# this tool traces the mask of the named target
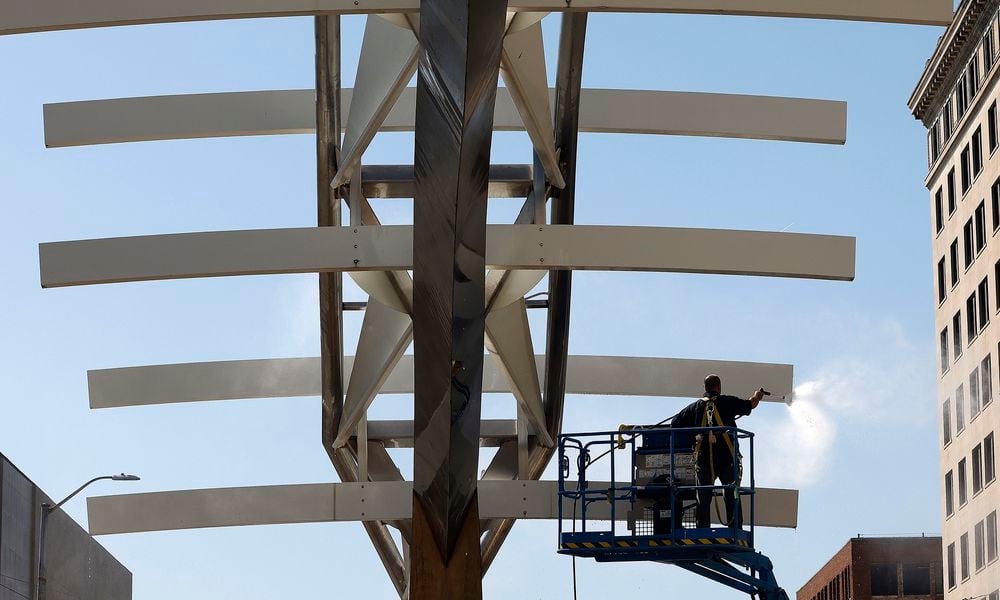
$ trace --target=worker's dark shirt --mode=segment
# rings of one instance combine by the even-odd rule
[[[736,423],[735,417],[745,415],[749,415],[753,408],[752,402],[737,397],[725,395],[719,395],[714,398],[716,410],[714,426],[734,427]],[[707,403],[700,398],[686,407],[674,417],[671,423],[671,428],[701,428]],[[674,448],[695,447],[696,432],[676,432],[673,437]],[[724,448],[720,443],[719,448]]]
[[[726,395],[719,395],[714,398],[716,410],[714,426],[735,426],[737,416],[749,415],[753,407],[752,403],[748,400]],[[686,407],[673,418],[671,425],[675,428],[688,428],[701,427],[703,422],[705,408],[707,403],[700,399]]]

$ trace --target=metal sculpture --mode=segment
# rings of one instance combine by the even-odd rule
[[[781,397],[791,392],[791,366],[674,359],[569,356],[572,270],[629,270],[853,280],[855,255],[854,238],[779,233],[574,225],[577,144],[579,132],[691,135],[841,144],[846,138],[846,105],[841,102],[696,93],[582,89],[581,80],[588,12],[702,13],[874,21],[945,25],[952,16],[951,0],[419,0],[91,0],[41,0],[0,5],[0,34],[160,22],[315,15],[316,90],[261,91],[63,103],[44,107],[47,147],[221,136],[315,133],[317,145],[317,228],[202,233],[50,243],[39,246],[42,287],[181,278],[318,272],[322,356],[316,358],[163,365],[90,372],[92,408],[318,394],[322,400],[322,444],[343,483],[165,492],[89,499],[88,508],[94,534],[256,524],[351,520],[362,522],[400,598],[478,598],[481,581],[517,518],[557,518],[560,506],[554,482],[537,481],[554,453],[568,393],[667,396],[697,396],[702,373],[714,370],[730,381],[764,382]],[[416,138],[414,165],[364,165],[364,152],[378,132],[413,130]],[[354,89],[340,89],[340,14],[368,14]],[[356,357],[343,355],[343,281],[346,271],[368,295]],[[797,492],[760,489],[754,517],[759,526],[795,527]],[[503,130],[524,130],[534,147],[530,165],[490,165],[491,133]],[[367,421],[368,408],[379,394],[415,393],[414,421]],[[540,21],[550,12],[562,12],[556,88],[548,89]],[[414,197],[414,226],[381,226],[369,197]],[[511,393],[518,407],[515,420],[480,421],[482,393]],[[514,225],[485,225],[488,197],[522,197],[525,202]],[[536,356],[528,327],[527,309],[547,309],[546,351]],[[414,447],[415,482],[405,482],[385,448]],[[499,448],[479,482],[476,473],[479,446]],[[548,275],[547,300],[528,302],[524,296]],[[395,543],[389,527],[399,529],[403,545]],[[350,224],[343,222],[342,203],[349,206]],[[405,86],[419,72],[417,89]],[[415,356],[403,354],[413,340]]]

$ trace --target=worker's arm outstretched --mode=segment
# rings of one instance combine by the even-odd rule
[[[761,387],[748,398],[744,399],[736,396],[722,395],[715,397],[715,402],[725,423],[731,424],[736,417],[748,415],[756,408],[766,392]]]

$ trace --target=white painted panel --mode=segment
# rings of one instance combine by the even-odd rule
[[[855,265],[855,239],[850,237],[733,230],[644,227],[618,227],[579,225],[526,226],[491,226],[487,241],[487,261],[493,268],[562,268],[576,270],[619,270],[752,275],[847,280],[853,280]]]
[[[348,115],[340,165],[331,184],[335,188],[345,182],[385,120],[417,68],[418,42],[413,32],[399,27],[382,18],[368,17],[366,21],[365,29],[357,71],[353,98]]]
[[[320,395],[320,364],[318,358],[286,358],[145,366],[88,371],[90,407],[103,408],[220,400],[312,396]],[[715,373],[721,376],[725,393],[745,395],[760,386],[775,394],[764,399],[776,401],[791,393],[793,377],[792,365],[709,360],[605,356],[570,356],[567,369],[567,394],[669,397],[697,397],[702,393],[705,374]],[[384,394],[413,394],[413,357],[405,354],[380,391]],[[505,393],[510,391],[506,379],[490,359],[484,362],[484,393]],[[345,357],[345,376],[349,377],[354,357]],[[535,356],[538,369],[544,370],[544,356]]]
[[[617,394],[625,396],[648,396],[650,391],[657,390],[664,396],[688,397],[701,395],[703,388],[703,380],[706,375],[714,373],[721,377],[724,393],[746,397],[761,386],[773,394],[764,400],[780,401],[792,393],[793,369],[792,365],[742,362],[630,357],[571,356],[567,368],[568,392],[587,395],[601,395],[614,388]]]
[[[542,25],[538,22],[528,27],[507,35],[504,39],[501,57],[500,73],[505,83],[509,97],[516,107],[530,139],[552,185],[561,189],[565,186],[556,151],[553,122],[545,63]]]
[[[356,433],[358,425],[366,415],[369,407],[413,339],[413,322],[408,314],[398,312],[370,297],[365,313],[357,348],[344,400],[343,414],[340,423],[340,428],[333,443],[334,447],[341,447]]]
[[[419,7],[418,0],[86,0],[8,0],[0,4],[0,35],[53,30],[165,22],[262,17],[311,15],[322,12],[343,14],[358,13],[416,11]],[[723,14],[855,20],[944,25],[949,24],[952,14],[952,0],[575,0],[570,4],[573,10],[616,12]],[[510,0],[509,9],[517,11],[563,11],[568,7],[562,0]]]
[[[405,270],[412,266],[412,226],[373,226],[369,227],[328,227],[174,234],[162,236],[141,236],[43,244],[39,245],[43,287],[243,274],[296,273],[348,270]]]
[[[313,133],[315,129],[315,92],[309,89],[128,98],[48,104],[43,107],[46,147],[60,147],[127,142],[214,137]],[[624,133],[744,138],[842,144],[846,141],[847,104],[837,101],[709,93],[633,90],[583,89],[580,97],[580,131],[587,133]],[[415,115],[415,88],[405,89],[379,130],[383,132],[413,131]],[[498,88],[494,125],[497,131],[524,131],[524,126],[507,89]],[[350,112],[353,90],[342,90],[343,111]]]
[[[337,500],[337,508],[336,521],[365,521],[382,520],[387,521],[411,518],[412,512],[412,482],[404,481],[389,482],[347,483],[337,484],[336,496]]]
[[[600,133],[660,134],[774,140],[842,144],[846,141],[847,102],[765,96],[685,92],[666,92],[627,90],[590,89],[583,91],[580,106],[580,121],[588,125],[586,131]]]
[[[379,421],[368,421],[368,440],[380,442],[389,448],[413,448],[414,426],[412,420],[381,420]],[[502,439],[512,439],[516,437],[516,420],[482,419],[480,426],[480,447],[497,447]]]
[[[543,407],[540,379],[532,343],[530,328],[525,301],[523,299],[488,314],[485,323],[485,346],[489,350],[494,368],[502,372],[509,383],[520,409],[538,437],[541,444],[547,447],[553,447],[556,443],[547,432],[545,412]]]
[[[335,520],[335,484],[306,484],[174,491],[87,498],[89,531],[100,534],[232,526],[318,522]]]
[[[172,491],[96,497],[88,498],[88,521],[92,535],[235,526],[317,522],[410,519],[412,506],[412,482],[378,482],[370,483],[310,484]],[[480,481],[480,514],[483,519],[502,518],[558,519],[558,484],[554,481],[492,481]],[[798,491],[760,488],[757,492],[757,527],[796,527]],[[588,520],[606,520],[610,518],[610,505],[595,503],[588,508]],[[616,520],[625,521],[627,514],[626,503],[616,506]],[[595,481],[595,488],[608,485]]]
[[[412,268],[412,226],[363,226],[232,231],[158,235],[47,243],[39,245],[42,287],[52,287],[149,280],[305,272],[406,270]],[[855,269],[855,238],[841,236],[709,229],[564,225],[490,225],[487,238],[487,267],[503,269],[550,269],[672,272],[769,276],[820,279],[853,280]]]

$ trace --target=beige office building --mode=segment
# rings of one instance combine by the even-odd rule
[[[983,597],[997,600],[1000,581],[997,542],[997,512],[1000,507],[1000,485],[996,481],[995,440],[1000,411],[995,401],[1000,337],[1000,319],[1000,167],[997,114],[1000,85],[997,56],[1000,0],[964,0],[929,61],[909,103],[914,115],[927,126],[929,172],[925,181],[930,193],[936,323],[939,350],[939,392],[942,504],[942,541],[945,600]]]

